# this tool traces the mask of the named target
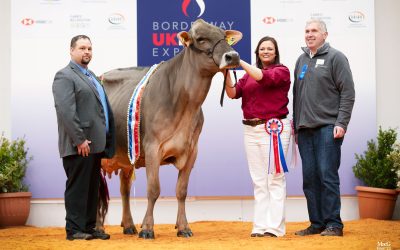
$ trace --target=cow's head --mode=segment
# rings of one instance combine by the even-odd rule
[[[240,59],[239,54],[230,47],[237,43],[242,37],[242,33],[235,30],[224,30],[208,23],[201,19],[197,19],[193,24],[189,32],[183,31],[177,35],[183,46],[188,47],[198,52],[203,53],[221,69],[232,68],[238,67]]]

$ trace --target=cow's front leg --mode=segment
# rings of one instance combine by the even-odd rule
[[[178,202],[178,209],[176,226],[177,230],[177,237],[189,237],[194,236],[188,224],[186,214],[185,205],[187,194],[188,185],[190,174],[194,164],[197,154],[197,148],[193,150],[193,151],[186,164],[184,168],[179,171],[178,179],[176,187],[176,195]]]
[[[139,238],[150,239],[155,239],[154,228],[154,220],[153,213],[155,204],[160,194],[159,171],[159,159],[154,159],[154,156],[151,160],[147,160],[151,157],[147,157],[146,153],[146,164],[147,186],[147,195],[148,201],[146,213],[141,226],[142,229],[139,234]]]
[[[121,225],[123,228],[123,233],[132,235],[137,234],[137,230],[134,224],[131,213],[130,206],[130,190],[131,188],[133,171],[134,171],[132,166],[128,167],[130,168],[124,168],[120,173],[120,190],[122,201],[123,211]]]

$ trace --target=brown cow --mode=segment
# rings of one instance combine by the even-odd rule
[[[182,31],[177,36],[185,48],[173,58],[161,64],[151,76],[142,96],[141,107],[140,136],[140,158],[135,164],[135,168],[146,167],[148,204],[146,213],[141,226],[140,238],[154,238],[154,224],[153,211],[155,203],[160,194],[159,165],[173,164],[179,171],[176,187],[176,195],[178,202],[178,209],[176,225],[178,236],[189,237],[193,235],[189,227],[186,216],[185,207],[189,177],[197,155],[197,144],[204,120],[201,106],[204,101],[209,90],[212,78],[216,73],[225,69],[239,66],[239,54],[229,46],[240,40],[242,36],[240,32],[232,30],[225,31],[200,19],[193,23],[189,32]],[[129,201],[133,170],[127,155],[127,109],[133,90],[149,68],[127,68],[113,70],[104,74],[103,81],[115,117],[117,140],[117,149],[115,157],[111,160],[103,162],[103,169],[110,173],[118,169],[123,169],[120,173],[123,214],[121,225],[124,229],[125,234],[137,234],[130,211]],[[97,229],[102,230],[103,217],[98,220]]]

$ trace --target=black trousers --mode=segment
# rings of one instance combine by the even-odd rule
[[[101,165],[101,154],[89,154],[88,158],[77,155],[68,156],[63,158],[63,164],[67,178],[66,185],[66,189],[64,194],[66,214],[66,231],[67,235],[71,235],[77,232],[81,232],[92,233],[96,224],[97,206],[98,202]]]

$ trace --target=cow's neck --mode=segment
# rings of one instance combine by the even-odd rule
[[[171,75],[176,79],[170,79],[174,84],[175,93],[179,93],[179,96],[176,96],[176,98],[186,98],[190,99],[190,102],[199,106],[203,103],[207,95],[210,88],[212,78],[216,73],[216,67],[212,61],[203,55],[196,52],[190,49],[186,48],[179,55],[174,58],[174,68],[178,69],[175,75]],[[206,62],[202,62],[202,60],[208,60]],[[204,65],[207,63],[209,64],[206,66]],[[207,69],[208,66],[211,69]],[[214,70],[215,72],[211,71]]]

